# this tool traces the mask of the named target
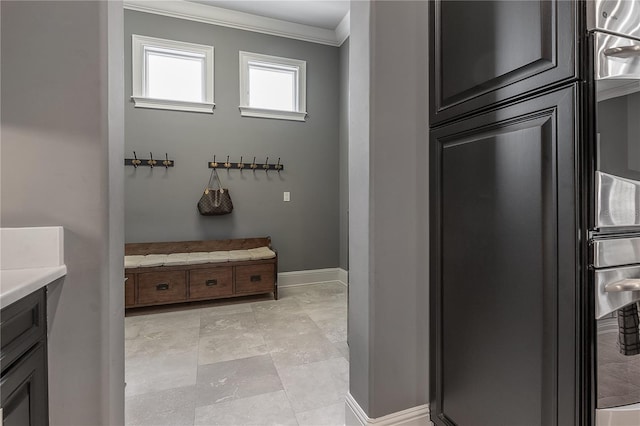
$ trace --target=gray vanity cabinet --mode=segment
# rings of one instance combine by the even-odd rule
[[[3,426],[35,426],[48,425],[48,395],[46,321],[46,290],[43,288],[0,310],[0,395],[3,412]]]

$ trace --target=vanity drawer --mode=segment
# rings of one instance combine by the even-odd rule
[[[3,371],[13,362],[23,354],[27,352],[36,342],[46,337],[46,289],[42,288],[6,307],[0,313],[0,369]]]
[[[217,268],[191,270],[189,280],[189,300],[208,298],[212,298],[231,295],[233,294],[233,275],[231,267],[221,267]]]
[[[267,292],[274,291],[275,277],[275,264],[260,264],[256,265],[240,266],[236,267],[236,293],[242,293]]]
[[[185,301],[187,297],[186,275],[186,271],[169,271],[165,272],[155,272],[141,273],[137,275],[138,281],[137,285],[138,293],[138,298],[137,303],[141,305],[169,302],[176,302]]]

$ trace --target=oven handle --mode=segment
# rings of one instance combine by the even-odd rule
[[[640,56],[640,45],[633,45],[631,46],[622,46],[609,48],[603,51],[604,55],[610,57],[625,58],[629,58],[636,57]]]
[[[640,291],[640,279],[624,279],[619,281],[607,284],[605,287],[605,292],[613,292],[636,291]]]

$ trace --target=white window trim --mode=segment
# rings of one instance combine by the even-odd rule
[[[242,116],[288,120],[299,121],[305,121],[307,116],[306,107],[306,61],[248,52],[240,51],[239,56],[240,105],[239,108]],[[298,69],[297,103],[297,111],[276,110],[272,109],[258,108],[249,106],[249,62],[263,62],[269,65],[281,65],[290,67],[294,67]]]
[[[208,113],[212,114],[215,106],[214,99],[214,47],[210,46],[143,36],[133,34],[132,39],[132,98],[135,107]],[[150,47],[189,52],[205,56],[204,89],[205,102],[194,102],[165,99],[158,99],[147,97],[145,91],[145,47]]]

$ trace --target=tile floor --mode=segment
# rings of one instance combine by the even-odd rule
[[[230,301],[168,309],[164,312],[130,316],[125,319],[126,406],[125,415],[127,425],[300,425],[344,426],[344,400],[348,387],[348,348],[346,343],[347,307],[347,290],[341,283],[328,282],[311,285],[281,288],[278,302],[262,297],[245,300],[241,303]]]

